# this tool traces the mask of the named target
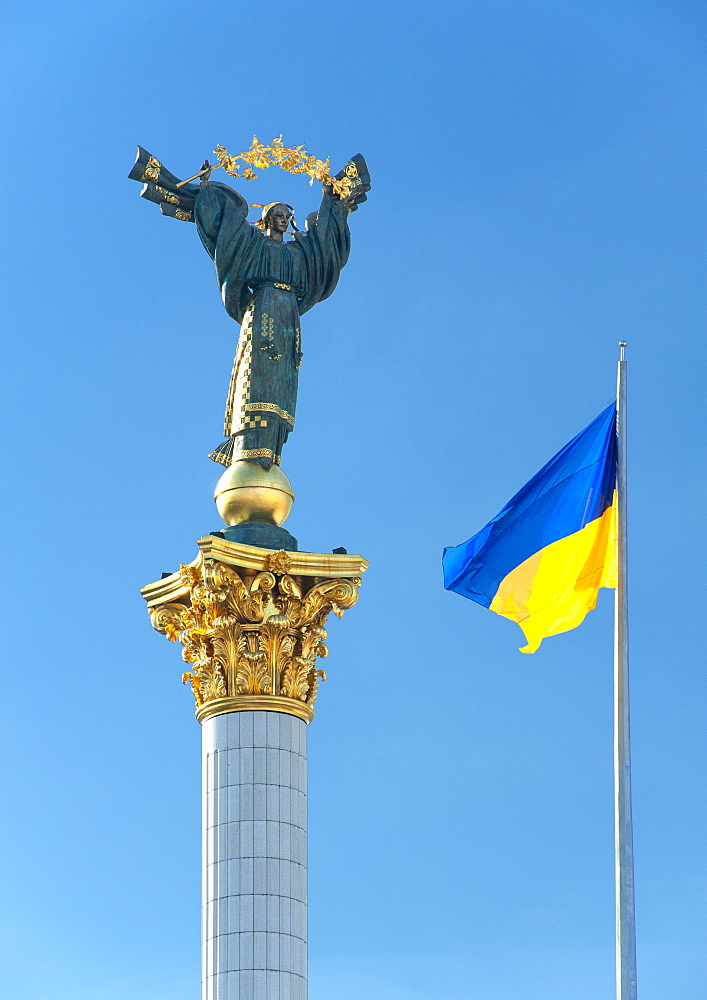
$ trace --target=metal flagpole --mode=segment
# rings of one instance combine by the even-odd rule
[[[616,908],[616,1000],[637,1000],[635,911],[630,742],[628,605],[627,596],[627,528],[626,511],[627,473],[626,424],[626,377],[625,342],[621,342],[617,378],[617,499],[618,525],[618,572],[615,596],[614,671],[614,776]]]

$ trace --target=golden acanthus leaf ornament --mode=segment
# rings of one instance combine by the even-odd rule
[[[190,669],[182,675],[184,683],[191,683],[199,715],[221,699],[229,699],[229,710],[269,707],[266,699],[273,699],[272,710],[290,712],[310,722],[319,681],[327,678],[316,666],[317,660],[327,656],[325,621],[331,612],[340,617],[357,602],[359,577],[329,579],[291,575],[288,571],[293,559],[285,552],[270,554],[266,570],[256,572],[201,556],[196,564],[179,568],[183,598],[151,607],[151,620],[155,628],[183,647],[182,655]]]

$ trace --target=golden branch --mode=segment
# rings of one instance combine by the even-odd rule
[[[250,180],[257,179],[255,169],[262,170],[274,165],[292,174],[304,174],[310,177],[310,184],[317,180],[332,187],[334,193],[343,199],[348,197],[355,186],[355,168],[350,176],[348,172],[339,181],[329,173],[330,159],[322,160],[309,154],[304,146],[292,147],[285,146],[281,136],[275,139],[268,145],[261,143],[255,135],[250,148],[233,156],[223,145],[219,145],[213,150],[219,161],[217,165],[222,167],[232,176]],[[197,174],[192,180],[201,175]]]

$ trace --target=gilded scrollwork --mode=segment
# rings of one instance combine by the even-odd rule
[[[175,205],[179,205],[180,201],[179,197],[158,184],[155,185],[157,191],[161,194],[164,200],[170,204]]]
[[[337,617],[341,618],[346,610],[350,609],[357,602],[360,579],[332,579],[323,581],[310,589],[301,601],[293,602],[291,609],[291,621],[297,628],[310,623],[321,624],[332,610]]]
[[[161,162],[154,157],[150,156],[147,163],[142,179],[144,181],[158,182],[162,166]]]
[[[197,564],[180,567],[181,599],[151,607],[152,626],[183,647],[182,656],[190,669],[183,674],[183,682],[191,685],[198,708],[218,699],[277,698],[277,711],[289,711],[310,718],[319,682],[326,679],[324,672],[316,668],[317,659],[327,656],[325,621],[332,610],[339,617],[356,602],[360,578],[325,579],[291,575],[292,556],[284,551],[270,553],[265,571],[253,572],[214,559],[201,557]]]

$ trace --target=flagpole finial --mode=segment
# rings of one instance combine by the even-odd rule
[[[628,346],[626,341],[619,342],[620,352],[620,361],[625,361],[625,348]]]

